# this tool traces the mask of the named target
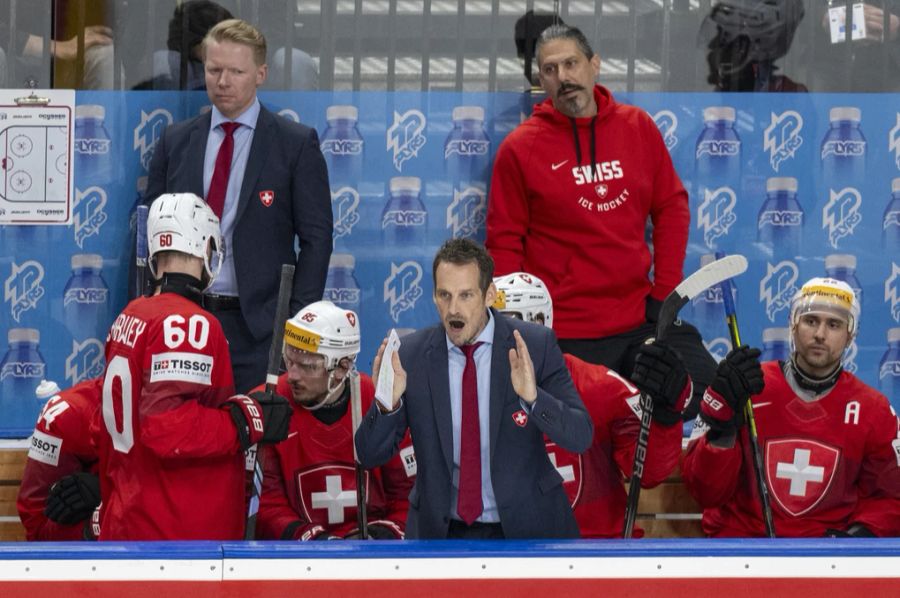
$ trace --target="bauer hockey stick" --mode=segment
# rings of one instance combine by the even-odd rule
[[[712,262],[701,268],[682,281],[665,299],[661,307],[657,321],[656,338],[662,339],[670,325],[674,322],[680,309],[687,303],[705,290],[746,271],[748,264],[746,258],[740,255],[733,255]],[[646,459],[653,409],[652,398],[645,393],[641,393],[640,401],[641,411],[641,424],[636,444],[626,508],[623,535],[625,539],[631,538],[634,523],[637,511],[644,465]]]
[[[280,365],[285,323],[289,316],[290,302],[292,291],[295,266],[291,264],[283,264],[281,268],[280,284],[275,316],[273,324],[273,334],[269,352],[265,388],[265,392],[271,395],[275,395]],[[257,445],[247,450],[253,452],[251,459],[253,463],[253,481],[246,522],[244,540],[254,540],[255,530],[263,479],[264,455],[261,446]]]
[[[776,538],[774,523],[762,455],[759,444],[753,408],[751,399],[746,401],[744,411],[748,427],[748,434],[753,460],[753,465],[757,488],[760,498],[763,520],[768,538]],[[741,342],[732,290],[733,284],[730,279],[726,279],[720,284],[727,323],[733,348],[741,347]],[[718,251],[715,256],[719,259],[725,254]]]
[[[366,499],[365,472],[359,461],[354,440],[353,446],[356,481],[357,519],[359,529],[360,539],[368,540]],[[354,370],[349,377],[350,389],[352,438],[354,438],[362,420],[361,394],[359,373]]]
[[[147,224],[149,209],[147,205],[140,204],[136,208],[136,282],[135,297],[141,297],[147,292],[148,272],[148,255],[149,251],[147,235]]]

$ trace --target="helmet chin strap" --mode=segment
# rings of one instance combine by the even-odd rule
[[[334,376],[335,369],[330,370],[328,375],[327,390],[320,401],[312,405],[301,404],[303,408],[309,411],[315,411],[321,408],[333,405],[339,401],[347,387],[346,383],[349,378],[351,373],[355,370],[355,363],[344,377],[336,383]]]
[[[797,361],[797,355],[796,351],[790,355],[789,364],[793,377],[798,386],[817,395],[821,394],[831,389],[836,383],[843,370],[842,364],[839,360],[832,372],[823,377],[815,377],[802,370]]]

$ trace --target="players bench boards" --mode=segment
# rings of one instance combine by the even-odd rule
[[[676,472],[656,488],[641,493],[637,519],[638,525],[644,529],[648,538],[702,537],[699,519],[700,508],[687,492],[682,482],[680,471]],[[19,521],[16,506],[16,497],[19,489],[27,455],[27,450],[20,448],[0,448],[0,541],[23,541],[25,537],[23,527]]]

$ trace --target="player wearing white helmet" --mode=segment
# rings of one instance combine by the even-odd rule
[[[286,372],[278,378],[277,393],[292,397],[293,408],[287,440],[273,447],[265,462],[265,475],[257,526],[257,537],[261,539],[332,539],[359,536],[356,501],[339,502],[320,498],[333,492],[336,483],[342,496],[355,496],[356,484],[350,403],[352,377],[358,375],[362,411],[367,410],[374,399],[374,388],[370,376],[356,372],[356,359],[360,349],[360,327],[356,312],[343,309],[328,301],[318,301],[303,308],[285,323],[283,355]],[[407,436],[400,453],[385,465],[366,472],[368,536],[377,539],[403,538],[409,495],[416,469],[411,444]]]
[[[222,248],[218,219],[201,198],[190,193],[162,194],[151,206],[148,218],[148,240],[151,269],[156,280],[154,295],[132,300],[111,326],[106,341],[106,367],[103,378],[98,440],[103,518],[100,540],[241,539],[245,529],[244,450],[254,443],[276,442],[285,436],[290,407],[284,397],[235,397],[227,343],[218,320],[198,305],[202,291],[215,278]]]
[[[858,300],[849,284],[829,278],[813,278],[803,285],[792,300],[790,313],[791,353],[789,360],[758,363],[759,350],[744,346],[732,351],[718,366],[716,377],[706,392],[701,409],[701,423],[695,429],[682,469],[689,490],[704,508],[703,529],[711,536],[763,536],[765,532],[755,483],[743,413],[745,404],[751,397],[777,536],[894,536],[900,533],[900,464],[897,459],[899,422],[885,397],[842,368],[841,359],[858,330],[860,311]]]
[[[630,475],[640,422],[639,388],[606,366],[591,364],[564,352],[565,363],[594,425],[594,436],[590,448],[581,455],[569,452],[545,438],[547,451],[560,471],[569,474],[562,477],[582,538],[621,538],[623,533],[626,493],[622,479]],[[677,387],[673,401],[656,387],[652,396],[658,401],[644,468],[642,487],[654,487],[668,477],[677,465],[681,450],[682,429],[679,410],[672,405],[686,401],[690,395],[689,379],[678,359],[670,364],[657,359],[653,362],[660,380],[673,378]],[[542,280],[528,273],[517,272],[494,278],[498,296],[493,307],[509,316],[552,327],[553,315],[552,299]],[[651,357],[644,355],[638,361],[644,368]],[[640,537],[643,530],[636,529],[635,536]]]

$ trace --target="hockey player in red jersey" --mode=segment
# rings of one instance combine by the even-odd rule
[[[201,294],[218,273],[222,248],[218,218],[201,198],[189,193],[160,195],[152,204],[148,218],[149,266],[156,283],[155,295],[132,300],[112,324],[106,342],[106,361],[102,394],[102,416],[97,433],[102,500],[101,540],[242,539],[245,521],[244,450],[255,443],[277,442],[285,437],[290,408],[284,397],[234,396],[228,347],[219,322],[198,305]]]
[[[744,405],[751,397],[776,533],[779,537],[854,536],[894,536],[900,534],[900,446],[898,420],[885,397],[842,368],[842,358],[858,330],[859,304],[849,284],[829,278],[813,278],[793,297],[790,314],[792,352],[788,361],[758,363],[759,350],[744,346],[732,351],[718,366],[717,375],[704,396],[699,423],[692,436],[683,467],[685,484],[704,509],[702,527],[709,536],[763,536],[765,532],[744,417]]]
[[[94,530],[91,518],[100,501],[99,481],[96,474],[97,452],[87,432],[99,414],[102,378],[95,378],[80,383],[53,395],[44,406],[33,433],[17,499],[17,507],[28,541],[52,541],[94,539]]]
[[[581,455],[569,452],[546,440],[547,451],[562,478],[583,538],[622,538],[626,500],[623,476],[630,476],[640,423],[640,390],[631,382],[605,366],[592,364],[564,352],[564,358],[576,388],[594,424],[594,437],[591,447]],[[637,357],[634,377],[654,399],[655,407],[641,487],[651,488],[663,481],[676,467],[681,451],[682,430],[681,413],[691,395],[691,383],[683,365],[671,349],[659,342],[642,348]],[[553,314],[551,297],[541,279],[526,273],[518,272],[493,279],[499,293],[494,307],[511,316],[551,327]],[[636,527],[634,537],[642,537],[643,531]]]
[[[359,322],[356,313],[338,307],[328,301],[319,301],[305,307],[286,323],[283,357],[287,372],[278,378],[277,393],[292,397],[293,411],[287,440],[267,449],[264,483],[257,524],[257,535],[260,539],[313,540],[359,537],[358,514],[351,409],[351,377],[359,376],[361,413],[367,412],[374,398],[374,387],[370,377],[355,370],[360,344]],[[368,536],[375,539],[403,538],[409,495],[416,471],[413,450],[408,435],[401,444],[401,450],[387,464],[366,472]]]

